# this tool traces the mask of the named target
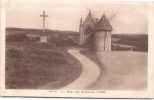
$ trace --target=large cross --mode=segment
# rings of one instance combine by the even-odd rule
[[[43,32],[45,32],[45,27],[46,29],[45,25],[45,21],[46,17],[48,17],[48,15],[46,15],[46,12],[44,10],[43,13],[39,16],[43,18],[43,23],[42,24],[43,28]]]

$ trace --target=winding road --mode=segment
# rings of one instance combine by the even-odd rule
[[[73,56],[78,60],[79,60],[82,66],[82,71],[80,76],[75,80],[71,83],[60,89],[70,90],[71,88],[71,90],[76,89],[76,90],[79,89],[86,89],[90,86],[95,82],[96,82],[99,77],[101,73],[99,66],[93,61],[91,60],[87,57],[82,54],[81,54],[79,49],[69,49],[68,52],[69,53]]]
[[[62,90],[60,89],[69,90],[73,90],[73,89],[77,90],[86,89],[91,86],[95,83],[96,83],[97,79],[101,76],[101,70],[99,66],[92,60],[87,57],[81,53],[80,54],[80,49],[73,48],[69,48],[71,49],[68,49],[68,53],[75,57],[81,64],[82,68],[80,76],[75,80],[69,84],[62,88],[59,89]],[[44,86],[38,88],[41,88],[42,89],[50,87],[50,85],[53,83],[49,83]],[[43,49],[43,51],[50,51],[48,52],[52,51],[48,49]],[[18,49],[22,50],[24,48],[17,48],[16,46],[16,49]],[[13,46],[12,48],[14,48]]]

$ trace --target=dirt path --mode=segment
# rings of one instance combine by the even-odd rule
[[[77,79],[63,88],[61,89],[86,89],[94,83],[99,77],[101,72],[99,66],[94,62],[87,57],[80,53],[80,50],[76,49],[70,49],[67,51],[77,59],[79,60],[82,65],[82,70],[81,74],[78,79]]]

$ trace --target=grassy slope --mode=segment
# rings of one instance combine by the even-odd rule
[[[57,48],[53,48],[52,45],[48,44],[43,44],[24,42],[14,42],[8,43],[7,41],[7,47],[6,66],[6,88],[19,88],[34,89],[39,88],[49,83],[51,83],[50,87],[47,88],[50,89],[56,89],[64,86],[74,80],[79,76],[81,71],[81,67],[78,61],[77,61],[63,49]]]

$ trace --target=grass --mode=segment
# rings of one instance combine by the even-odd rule
[[[77,78],[80,74],[81,70],[81,64],[77,61],[70,55],[66,52],[68,47],[73,47],[77,46],[78,48],[77,42],[79,38],[79,34],[72,34],[72,32],[65,32],[66,34],[63,34],[64,32],[56,31],[48,31],[47,34],[50,38],[49,42],[45,44],[39,43],[39,39],[34,40],[30,40],[26,36],[26,34],[36,34],[36,33],[40,34],[43,33],[39,30],[28,30],[20,29],[14,30],[8,30],[7,34],[11,34],[6,36],[7,49],[6,62],[6,88],[23,88],[27,89],[38,88],[56,89],[64,86]],[[146,88],[147,61],[148,41],[148,35],[128,35],[116,34],[112,36],[112,44],[119,44],[132,46],[136,47],[135,50],[130,52],[127,48],[123,48],[116,46],[111,45],[114,52],[95,53],[94,51],[88,50],[84,50],[80,52],[88,57],[99,65],[102,73],[98,81],[89,89],[136,89],[142,89]],[[90,47],[83,46],[84,49]],[[120,51],[122,50],[126,50],[128,51]],[[143,51],[141,52],[137,52],[135,51]]]
[[[135,47],[134,51],[138,51],[147,52],[148,50],[148,35],[144,34],[133,35],[132,33],[132,35],[126,34],[113,34],[112,37],[112,44],[119,44],[133,46]],[[112,50],[116,51],[119,50],[128,50],[128,48],[123,48],[116,46],[116,47],[112,45]]]
[[[68,84],[74,80],[80,75],[81,69],[80,63],[70,55],[67,53],[65,49],[55,48],[51,46],[48,46],[51,44],[42,44],[23,42],[10,42],[12,43],[7,43],[6,56],[6,88],[13,89],[17,89],[15,88],[22,89],[39,89],[49,83],[51,83],[50,87],[47,87],[47,89],[57,89],[62,87]]]

